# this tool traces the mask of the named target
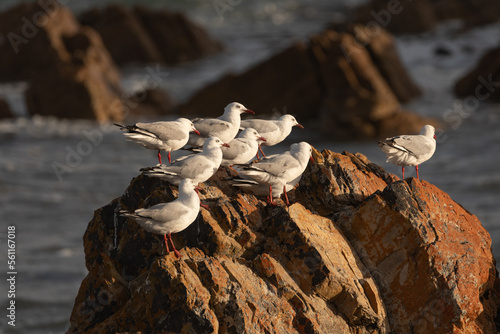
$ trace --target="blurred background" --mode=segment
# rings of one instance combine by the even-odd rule
[[[420,167],[420,177],[437,186],[480,219],[492,236],[494,257],[500,258],[500,104],[500,4],[494,1],[440,1],[400,2],[328,0],[99,1],[51,0],[24,3],[20,0],[7,0],[0,3],[0,212],[2,219],[0,234],[0,262],[7,273],[7,226],[16,225],[16,328],[0,322],[0,333],[63,333],[68,329],[71,310],[81,282],[86,274],[82,237],[95,210],[121,195],[141,167],[156,165],[156,153],[126,141],[112,123],[173,119],[180,115],[194,116],[221,115],[226,104],[237,100],[263,117],[275,117],[284,112],[294,114],[306,129],[295,129],[284,143],[266,150],[270,153],[285,151],[292,142],[306,140],[319,150],[359,152],[399,177],[401,168],[385,163],[385,156],[377,147],[376,140],[400,133],[417,133],[426,122],[438,127],[438,146],[434,157]],[[4,311],[8,301],[4,282],[0,286],[0,304]],[[414,168],[408,168],[407,176],[414,176]]]

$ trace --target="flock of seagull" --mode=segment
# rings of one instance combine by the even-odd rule
[[[127,126],[116,124],[123,131],[126,139],[140,144],[149,149],[158,151],[159,165],[140,169],[146,176],[161,178],[178,187],[179,191],[178,198],[171,202],[157,204],[148,208],[137,209],[133,212],[119,211],[122,216],[133,218],[140,226],[151,233],[163,235],[167,253],[169,253],[169,240],[176,258],[182,257],[171,240],[171,234],[182,231],[195,221],[201,206],[208,208],[202,204],[198,194],[198,184],[204,182],[214,175],[221,166],[230,166],[238,172],[238,176],[228,180],[232,186],[247,189],[259,196],[267,196],[268,204],[277,205],[274,199],[284,194],[286,204],[289,205],[287,193],[297,185],[309,162],[314,162],[312,155],[312,148],[306,141],[292,144],[289,151],[271,156],[266,156],[261,146],[272,146],[282,142],[291,132],[294,126],[303,128],[292,115],[286,114],[275,120],[253,119],[241,120],[241,113],[256,114],[239,103],[234,102],[227,105],[222,116],[215,118],[197,118],[192,120],[181,118],[171,121],[140,123]],[[405,166],[415,166],[418,179],[418,165],[431,158],[436,148],[435,128],[426,124],[419,135],[405,135],[388,138],[378,143],[379,147],[387,154],[387,162],[402,166],[403,178]],[[171,161],[171,152],[188,147],[193,153]],[[162,164],[161,150],[168,152],[168,164]]]

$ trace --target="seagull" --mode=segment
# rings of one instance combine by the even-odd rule
[[[261,145],[268,146],[273,146],[283,141],[291,132],[293,126],[296,126],[300,128],[305,128],[300,124],[298,123],[294,116],[287,114],[275,120],[252,119],[246,120],[241,120],[241,128],[253,128],[259,132],[267,141],[259,145],[259,150],[265,158],[265,154],[262,150]]]
[[[241,104],[236,102],[234,102],[227,105],[224,110],[224,114],[217,118],[197,118],[192,121],[201,135],[200,137],[190,136],[189,139],[188,144],[192,146],[200,147],[209,136],[216,136],[223,142],[228,143],[235,138],[240,127],[241,117],[239,116],[243,113],[255,114],[252,110],[248,109]]]
[[[276,205],[276,202],[273,202],[273,189],[283,189],[287,205],[289,205],[287,194],[287,183],[298,182],[297,178],[302,175],[307,166],[309,160],[314,161],[312,157],[312,148],[307,142],[299,142],[291,145],[290,150],[284,153],[267,157],[258,162],[244,165],[239,165],[237,169],[241,178],[256,181],[257,183],[269,186],[269,195],[268,200],[271,205]]]
[[[182,256],[176,249],[171,238],[171,233],[177,233],[187,228],[196,218],[199,212],[200,206],[200,200],[196,190],[195,183],[190,179],[183,179],[179,186],[179,194],[178,198],[171,202],[157,204],[146,209],[144,208],[138,209],[131,213],[121,210],[120,215],[127,217],[134,218],[139,225],[147,231],[156,234],[163,235],[166,248],[167,254],[170,252],[167,240],[171,243],[174,254],[178,259]]]
[[[182,157],[174,161],[169,165],[162,165],[160,164],[154,167],[143,168],[139,171],[143,171],[145,175],[161,178],[166,180],[172,184],[179,185],[182,180],[187,178],[192,179],[195,184],[203,182],[207,180],[216,173],[222,161],[222,152],[221,147],[229,147],[229,145],[223,142],[217,137],[212,136],[207,139],[203,145],[203,149],[201,153],[193,154]]]
[[[424,125],[419,135],[403,135],[385,139],[378,142],[378,145],[382,151],[386,153],[387,158],[387,162],[400,166],[402,166],[402,176],[404,180],[405,166],[415,166],[417,177],[419,180],[418,166],[432,157],[436,149],[436,141],[435,128],[430,125]]]
[[[226,165],[242,164],[246,163],[252,159],[256,155],[259,146],[259,142],[266,142],[266,138],[262,137],[255,129],[251,128],[247,128],[240,133],[237,138],[233,139],[228,143],[230,147],[222,147],[223,156],[222,165],[228,166]]]
[[[185,118],[179,118],[174,121],[167,121],[144,123],[138,123],[126,126],[114,123],[122,130],[125,131],[124,135],[127,140],[133,141],[140,144],[149,149],[158,150],[158,156],[159,162],[161,165],[161,150],[168,151],[168,159],[171,163],[171,152],[179,149],[188,143],[189,136],[189,132],[193,132],[200,136],[200,132],[196,129],[191,121]]]

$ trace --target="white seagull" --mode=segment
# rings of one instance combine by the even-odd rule
[[[262,137],[256,130],[251,128],[247,128],[240,133],[237,138],[233,139],[228,143],[230,147],[222,147],[223,156],[222,165],[228,166],[236,164],[242,164],[246,163],[252,159],[256,154],[258,152],[259,142],[266,142],[266,138]]]
[[[168,151],[168,159],[171,163],[171,152],[179,149],[188,143],[189,136],[189,132],[193,132],[200,136],[199,131],[195,128],[193,123],[189,120],[185,118],[179,118],[174,121],[167,121],[144,123],[137,123],[133,125],[126,126],[114,123],[122,130],[125,131],[124,135],[127,140],[133,141],[140,144],[149,149],[158,150],[158,156],[159,162],[161,165],[161,150]]]
[[[222,154],[221,147],[228,147],[229,145],[223,142],[218,138],[213,136],[208,138],[203,145],[203,149],[201,153],[193,154],[182,157],[174,161],[168,165],[158,165],[154,167],[143,168],[141,170],[145,175],[150,176],[158,177],[166,180],[172,184],[179,185],[182,180],[187,178],[192,179],[195,184],[203,182],[207,180],[216,173],[222,161]]]
[[[269,194],[268,201],[273,205],[277,205],[273,200],[273,189],[283,189],[287,205],[289,205],[288,198],[286,194],[288,190],[287,184],[293,184],[293,182],[298,182],[299,178],[306,168],[309,160],[314,161],[312,157],[312,148],[307,142],[299,142],[291,145],[290,150],[284,153],[268,157],[258,162],[245,165],[240,165],[237,169],[240,176],[244,179],[249,179],[265,185],[269,186]]]
[[[259,132],[265,139],[266,137],[266,142],[260,144],[262,145],[267,146],[273,146],[283,141],[291,132],[293,125],[303,129],[303,126],[297,122],[294,116],[287,114],[275,120],[252,119],[246,120],[241,120],[241,128],[253,128]],[[260,151],[264,157],[266,156],[259,145]]]
[[[435,128],[430,125],[425,125],[421,130],[420,135],[403,135],[385,139],[378,142],[378,145],[382,151],[386,153],[387,158],[387,162],[400,166],[402,166],[402,177],[404,177],[405,166],[415,166],[417,177],[419,180],[418,166],[432,157],[436,149],[436,141]]]
[[[131,213],[124,211],[120,211],[120,215],[133,218],[139,225],[147,231],[156,234],[163,235],[167,253],[169,253],[168,239],[172,246],[174,252],[177,258],[182,257],[176,249],[171,238],[171,233],[177,233],[187,228],[196,218],[199,212],[200,206],[200,202],[195,185],[191,179],[184,179],[179,185],[179,194],[178,198],[171,202],[157,204],[146,209],[144,208],[138,209]]]
[[[240,114],[245,113],[255,114],[253,111],[248,109],[241,104],[236,102],[234,102],[229,104],[225,107],[223,115],[217,118],[199,118],[192,120],[197,130],[200,132],[201,136],[189,136],[188,145],[200,147],[208,137],[215,136],[224,142],[228,143],[235,138],[239,130],[241,119]]]

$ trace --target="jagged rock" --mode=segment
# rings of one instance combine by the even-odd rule
[[[421,95],[422,91],[413,81],[409,74],[404,67],[400,60],[399,55],[396,49],[393,36],[384,30],[377,31],[377,33],[373,33],[372,27],[352,24],[332,25],[333,30],[349,33],[353,35],[360,46],[366,47],[373,63],[387,83],[398,100],[403,103],[408,102]]]
[[[98,35],[93,29],[80,26],[69,9],[56,2],[40,2],[18,5],[0,15],[0,34],[4,35],[3,43],[0,47],[0,79],[5,80],[30,80],[29,87],[26,93],[27,107],[30,114],[50,115],[66,118],[74,118],[95,119],[100,121],[121,119],[123,111],[122,92],[119,73]]]
[[[470,96],[472,100],[469,104],[473,104],[483,100],[496,101],[500,101],[500,47],[497,47],[486,52],[481,59],[476,67],[457,81],[454,88],[455,94],[462,97]]]
[[[97,210],[84,235],[86,263],[89,273],[82,283],[72,312],[70,333],[164,332],[181,333],[362,333],[495,333],[494,319],[500,300],[493,284],[498,281],[489,236],[477,219],[440,190],[426,182],[413,179],[400,180],[358,154],[313,151],[316,164],[310,164],[297,188],[290,193],[291,206],[270,206],[262,199],[233,190],[224,179],[234,171],[225,168],[202,187],[202,199],[212,210],[202,209],[196,221],[184,231],[172,236],[183,257],[178,261],[173,254],[166,255],[161,237],[148,233],[132,220],[116,215],[120,209],[133,210],[176,198],[176,188],[161,180],[141,176],[134,178],[123,195]]]
[[[57,68],[62,63],[70,61],[70,56],[64,45],[62,35],[71,36],[78,32],[79,26],[72,14],[67,8],[61,6],[57,1],[48,6],[42,6],[38,3],[23,3],[13,7],[4,12],[0,13],[0,81],[17,81],[30,79],[40,71],[49,68]],[[47,2],[39,2],[47,5]]]
[[[78,19],[81,24],[89,26],[98,31],[101,36],[106,47],[109,51],[113,59],[117,64],[121,64],[134,62],[153,63],[158,63],[162,62],[162,56],[155,43],[135,13],[125,6],[118,4],[111,4],[105,7],[93,8],[79,15]]]
[[[29,113],[63,118],[94,119],[100,121],[113,120],[117,121],[122,119],[124,110],[122,98],[124,94],[121,88],[119,72],[114,66],[97,33],[92,28],[82,27],[79,32],[71,36],[61,36],[66,50],[71,60],[69,64],[39,72],[31,81],[26,93],[26,102]]]
[[[0,119],[14,118],[15,117],[7,102],[4,100],[0,98]]]
[[[495,22],[500,18],[500,3],[487,0],[444,0],[440,1],[422,0],[417,1],[407,0],[398,1],[376,0],[372,0],[367,3],[361,5],[354,10],[354,21],[366,24],[380,26],[396,34],[417,34],[433,30],[442,21],[454,19],[462,19],[466,28],[488,24]]]
[[[117,4],[113,4],[102,8],[95,8],[81,14],[79,18],[81,23],[92,27],[100,33],[106,46],[109,50],[114,60],[119,64],[137,62],[173,64],[198,59],[222,51],[222,45],[210,36],[207,31],[190,20],[184,14],[165,10],[154,10],[143,7],[130,8]]]
[[[185,104],[180,108],[182,113],[188,114],[194,110],[201,111],[205,114],[217,115],[229,95],[235,100],[250,106],[260,114],[269,113],[273,110],[281,110],[287,107],[287,111],[298,116],[301,122],[313,119],[318,122],[324,135],[339,138],[354,138],[358,139],[379,138],[387,133],[380,131],[386,123],[397,117],[403,121],[407,120],[401,115],[399,100],[407,101],[419,95],[421,91],[415,86],[399,61],[392,39],[384,30],[375,38],[369,38],[364,34],[365,26],[352,26],[347,31],[341,32],[329,30],[314,36],[306,43],[297,43],[239,75],[229,74],[217,81],[201,89]],[[414,123],[405,122],[415,133],[426,123],[436,123],[430,120],[419,119]],[[394,129],[389,135],[395,135],[399,129]]]

